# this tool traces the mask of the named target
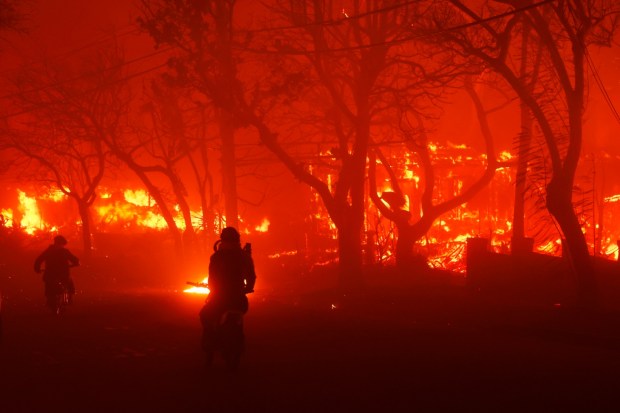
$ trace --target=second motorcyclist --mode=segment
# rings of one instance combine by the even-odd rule
[[[44,266],[43,275],[43,279],[45,286],[45,294],[48,306],[52,306],[54,302],[56,291],[55,285],[59,282],[63,285],[68,294],[69,302],[72,302],[72,298],[75,292],[74,284],[70,274],[70,267],[79,266],[79,259],[66,248],[67,242],[66,238],[61,235],[57,235],[54,239],[53,243],[35,259],[34,266],[35,273],[41,273],[41,267]]]

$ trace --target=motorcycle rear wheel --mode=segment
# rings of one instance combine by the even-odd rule
[[[59,291],[52,296],[53,297],[48,297],[48,305],[54,315],[59,316],[64,313],[65,309],[69,302],[69,293],[63,289],[63,291]]]

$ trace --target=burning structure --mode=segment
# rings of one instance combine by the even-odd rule
[[[501,154],[506,163],[498,171],[490,185],[480,194],[442,216],[416,245],[415,250],[430,267],[465,273],[465,249],[469,238],[487,238],[493,251],[500,253],[509,253],[511,248],[514,190],[514,159],[509,152]],[[280,244],[273,238],[263,247],[265,255],[275,259],[285,256],[298,255],[311,260],[311,266],[337,262],[337,232],[316,192],[310,192],[308,214],[300,214],[296,223],[278,222],[279,216],[264,217],[259,221],[248,222],[240,216],[240,231],[249,237],[264,233],[267,240],[271,221],[281,226],[291,225],[301,232],[295,235],[304,241],[291,251],[290,240],[282,239]],[[15,188],[13,200],[1,209],[3,227],[37,237],[56,232],[69,233],[78,239],[81,228],[78,214],[68,197],[57,191],[37,193]],[[154,201],[144,189],[117,189],[104,189],[92,208],[94,234],[151,233],[166,233],[167,225]],[[583,191],[587,206],[580,216],[591,254],[617,261],[620,230],[613,218],[618,212],[620,194],[590,191]],[[482,171],[485,163],[485,156],[464,145],[441,146],[434,143],[431,148],[442,176],[438,185],[438,200],[455,196]],[[383,216],[367,195],[366,203],[368,207],[364,228],[365,237],[364,246],[367,264],[393,265],[398,232],[393,223]],[[418,210],[421,171],[412,154],[397,153],[392,159],[398,166],[399,181],[406,194],[403,209],[409,211]],[[537,231],[537,222],[531,222],[528,232],[532,239],[531,251],[557,256],[562,255],[562,237],[558,231]],[[380,179],[384,184],[381,192],[386,199],[393,193],[389,177],[384,176]],[[203,224],[200,210],[192,210],[194,228],[199,231]],[[545,211],[534,211],[535,205],[531,205],[530,217],[534,220],[546,220]],[[226,224],[226,216],[217,216],[212,228],[223,228]],[[185,222],[176,206],[176,224],[183,230]],[[582,187],[595,186],[590,179],[580,183]],[[593,171],[588,171],[582,175],[588,178],[593,175]],[[608,157],[609,168],[613,167],[612,160]]]

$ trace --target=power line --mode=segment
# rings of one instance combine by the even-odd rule
[[[89,42],[78,47],[56,55],[49,56],[46,60],[51,61],[55,61],[66,58],[80,52],[107,42],[116,38],[122,38],[131,34],[139,33],[140,29],[135,27],[135,23],[131,25],[128,25],[123,28],[121,33],[107,34],[104,36],[94,39]],[[45,62],[42,60],[28,62],[31,65],[40,64]],[[4,73],[8,73],[15,70],[5,70]]]
[[[594,79],[606,102],[617,122],[620,123],[620,115],[617,110],[614,104],[594,63],[586,45],[582,45],[584,52],[585,57]]]
[[[586,61],[596,83],[613,115],[618,123],[620,123],[620,115],[616,109],[614,104],[610,96],[598,71],[590,54],[587,45],[581,41],[580,47],[582,47]],[[578,19],[573,8],[569,8],[570,13],[572,14],[573,18]]]
[[[421,38],[433,36],[452,31],[459,30],[498,19],[549,3],[555,0],[543,0],[543,1],[526,6],[493,16],[434,32],[384,42],[325,50],[320,51],[323,53],[328,52],[342,52],[388,45],[397,44]],[[374,10],[345,18],[330,21],[309,23],[308,25],[294,26],[275,28],[269,28],[264,30],[284,30],[288,28],[298,28],[316,25],[326,25],[339,24],[346,21],[363,17],[374,14],[381,13],[403,7],[415,3],[420,2],[420,0],[413,0]],[[37,88],[25,91],[17,92],[0,97],[0,99],[9,99],[21,94],[37,92],[84,78],[91,74],[85,74],[80,76]],[[111,70],[170,51],[175,47],[170,47],[136,58],[105,70]],[[279,50],[275,51],[265,49],[235,48],[242,50],[256,53],[279,54],[302,54],[313,53],[306,51],[301,51],[295,52]],[[106,41],[106,38],[92,42],[64,55],[67,56]],[[122,36],[137,32],[139,29],[135,28],[119,36]],[[259,32],[262,30],[256,30],[251,33]]]
[[[167,62],[159,65],[152,67],[146,69],[116,80],[107,84],[107,86],[125,82],[134,78],[142,76],[146,74],[167,66]],[[53,102],[51,103],[46,103],[35,105],[21,111],[8,114],[0,117],[0,120],[5,120],[13,117],[18,116],[36,111],[36,110],[51,106],[57,102]],[[78,96],[82,96],[97,90],[97,88],[92,88],[94,89],[85,90],[78,94]]]
[[[427,33],[400,39],[366,45],[361,45],[336,49],[324,50],[320,52],[340,52],[368,48],[385,45],[397,44],[421,38],[435,36],[443,33],[460,30],[519,13],[554,1],[556,0],[544,0],[523,7],[471,22],[430,33]],[[4,96],[0,98],[9,98],[24,93],[39,91],[47,88],[56,86],[88,76],[88,74],[53,84],[44,86],[40,88]],[[172,46],[147,55],[146,55],[118,65],[114,68],[121,67],[174,49],[176,47]],[[382,12],[417,2],[416,0],[376,10],[351,17],[350,18],[362,17],[365,15]],[[249,49],[247,48],[239,48],[248,52],[262,53],[293,54],[305,54],[313,52],[291,52]],[[130,76],[122,80],[128,80],[134,77],[139,76],[166,66],[166,64],[162,64]],[[5,119],[27,113],[37,109],[37,106],[20,112],[7,115],[0,117],[0,119]],[[347,18],[341,20],[346,22]],[[104,70],[111,70],[112,68],[108,68]]]
[[[118,34],[114,33],[112,34],[108,34],[100,38],[92,40],[92,41],[77,48],[68,51],[59,55],[50,57],[50,60],[56,60],[70,56],[71,56],[82,51],[117,38],[122,38],[128,35],[137,33],[141,30],[133,24],[131,24],[120,30],[128,30]]]
[[[282,50],[254,49],[243,47],[234,47],[235,49],[260,54],[306,55],[312,53],[336,53],[356,50],[367,49],[380,46],[387,46],[399,44],[415,40],[439,35],[445,33],[462,30],[471,27],[496,20],[513,15],[548,4],[557,0],[543,0],[537,3],[534,3],[502,13],[459,25],[435,31],[436,32],[425,33],[387,41],[354,46],[319,50],[309,50],[301,51],[280,49]]]
[[[269,27],[261,29],[247,30],[239,30],[238,32],[242,33],[253,34],[266,32],[290,30],[308,28],[308,27],[323,26],[338,25],[353,20],[358,19],[372,15],[386,12],[408,6],[409,5],[421,2],[425,0],[412,0],[376,9],[366,12],[353,15],[346,15],[344,8],[342,12],[345,17],[334,19],[321,21],[317,21],[296,25],[273,27]]]

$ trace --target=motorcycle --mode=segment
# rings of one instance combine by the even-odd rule
[[[203,337],[203,347],[205,354],[207,367],[213,364],[214,357],[216,353],[221,354],[226,366],[230,370],[237,370],[239,366],[241,357],[245,346],[245,340],[243,326],[243,322],[244,312],[232,310],[227,310],[220,318],[214,328],[214,332],[212,337]]]
[[[55,278],[50,279],[44,276],[46,303],[54,315],[59,316],[65,312],[67,306],[72,303],[72,294],[68,289],[67,282],[73,283],[70,279],[65,281]],[[78,265],[70,265],[69,268],[75,267]]]
[[[47,305],[51,310],[54,315],[58,316],[64,313],[65,309],[70,303],[70,295],[66,287],[61,281],[55,281],[50,283],[49,289],[49,293],[47,297]]]
[[[245,348],[244,323],[244,317],[246,310],[242,308],[227,308],[222,311],[218,311],[219,316],[214,318],[209,312],[214,310],[210,306],[208,298],[200,313],[201,324],[203,328],[202,343],[202,348],[205,353],[205,364],[208,368],[212,367],[217,355],[221,356],[226,366],[229,370],[234,371],[238,369],[243,352]],[[197,287],[208,288],[208,284],[204,283],[200,283],[188,282],[187,284]],[[247,290],[246,294],[253,292]]]
[[[254,291],[246,287],[238,302],[226,300],[226,302],[214,301],[210,294],[200,313],[200,317],[203,328],[202,347],[205,354],[205,364],[209,369],[213,364],[216,354],[221,355],[228,369],[234,371],[238,369],[241,357],[245,347],[245,340],[243,324],[244,316],[248,308],[248,301],[246,295]],[[251,243],[246,243],[243,249],[245,254],[251,255]],[[209,288],[208,283],[191,283],[187,283],[198,287]],[[221,241],[217,241],[214,245],[214,251],[218,250]]]

